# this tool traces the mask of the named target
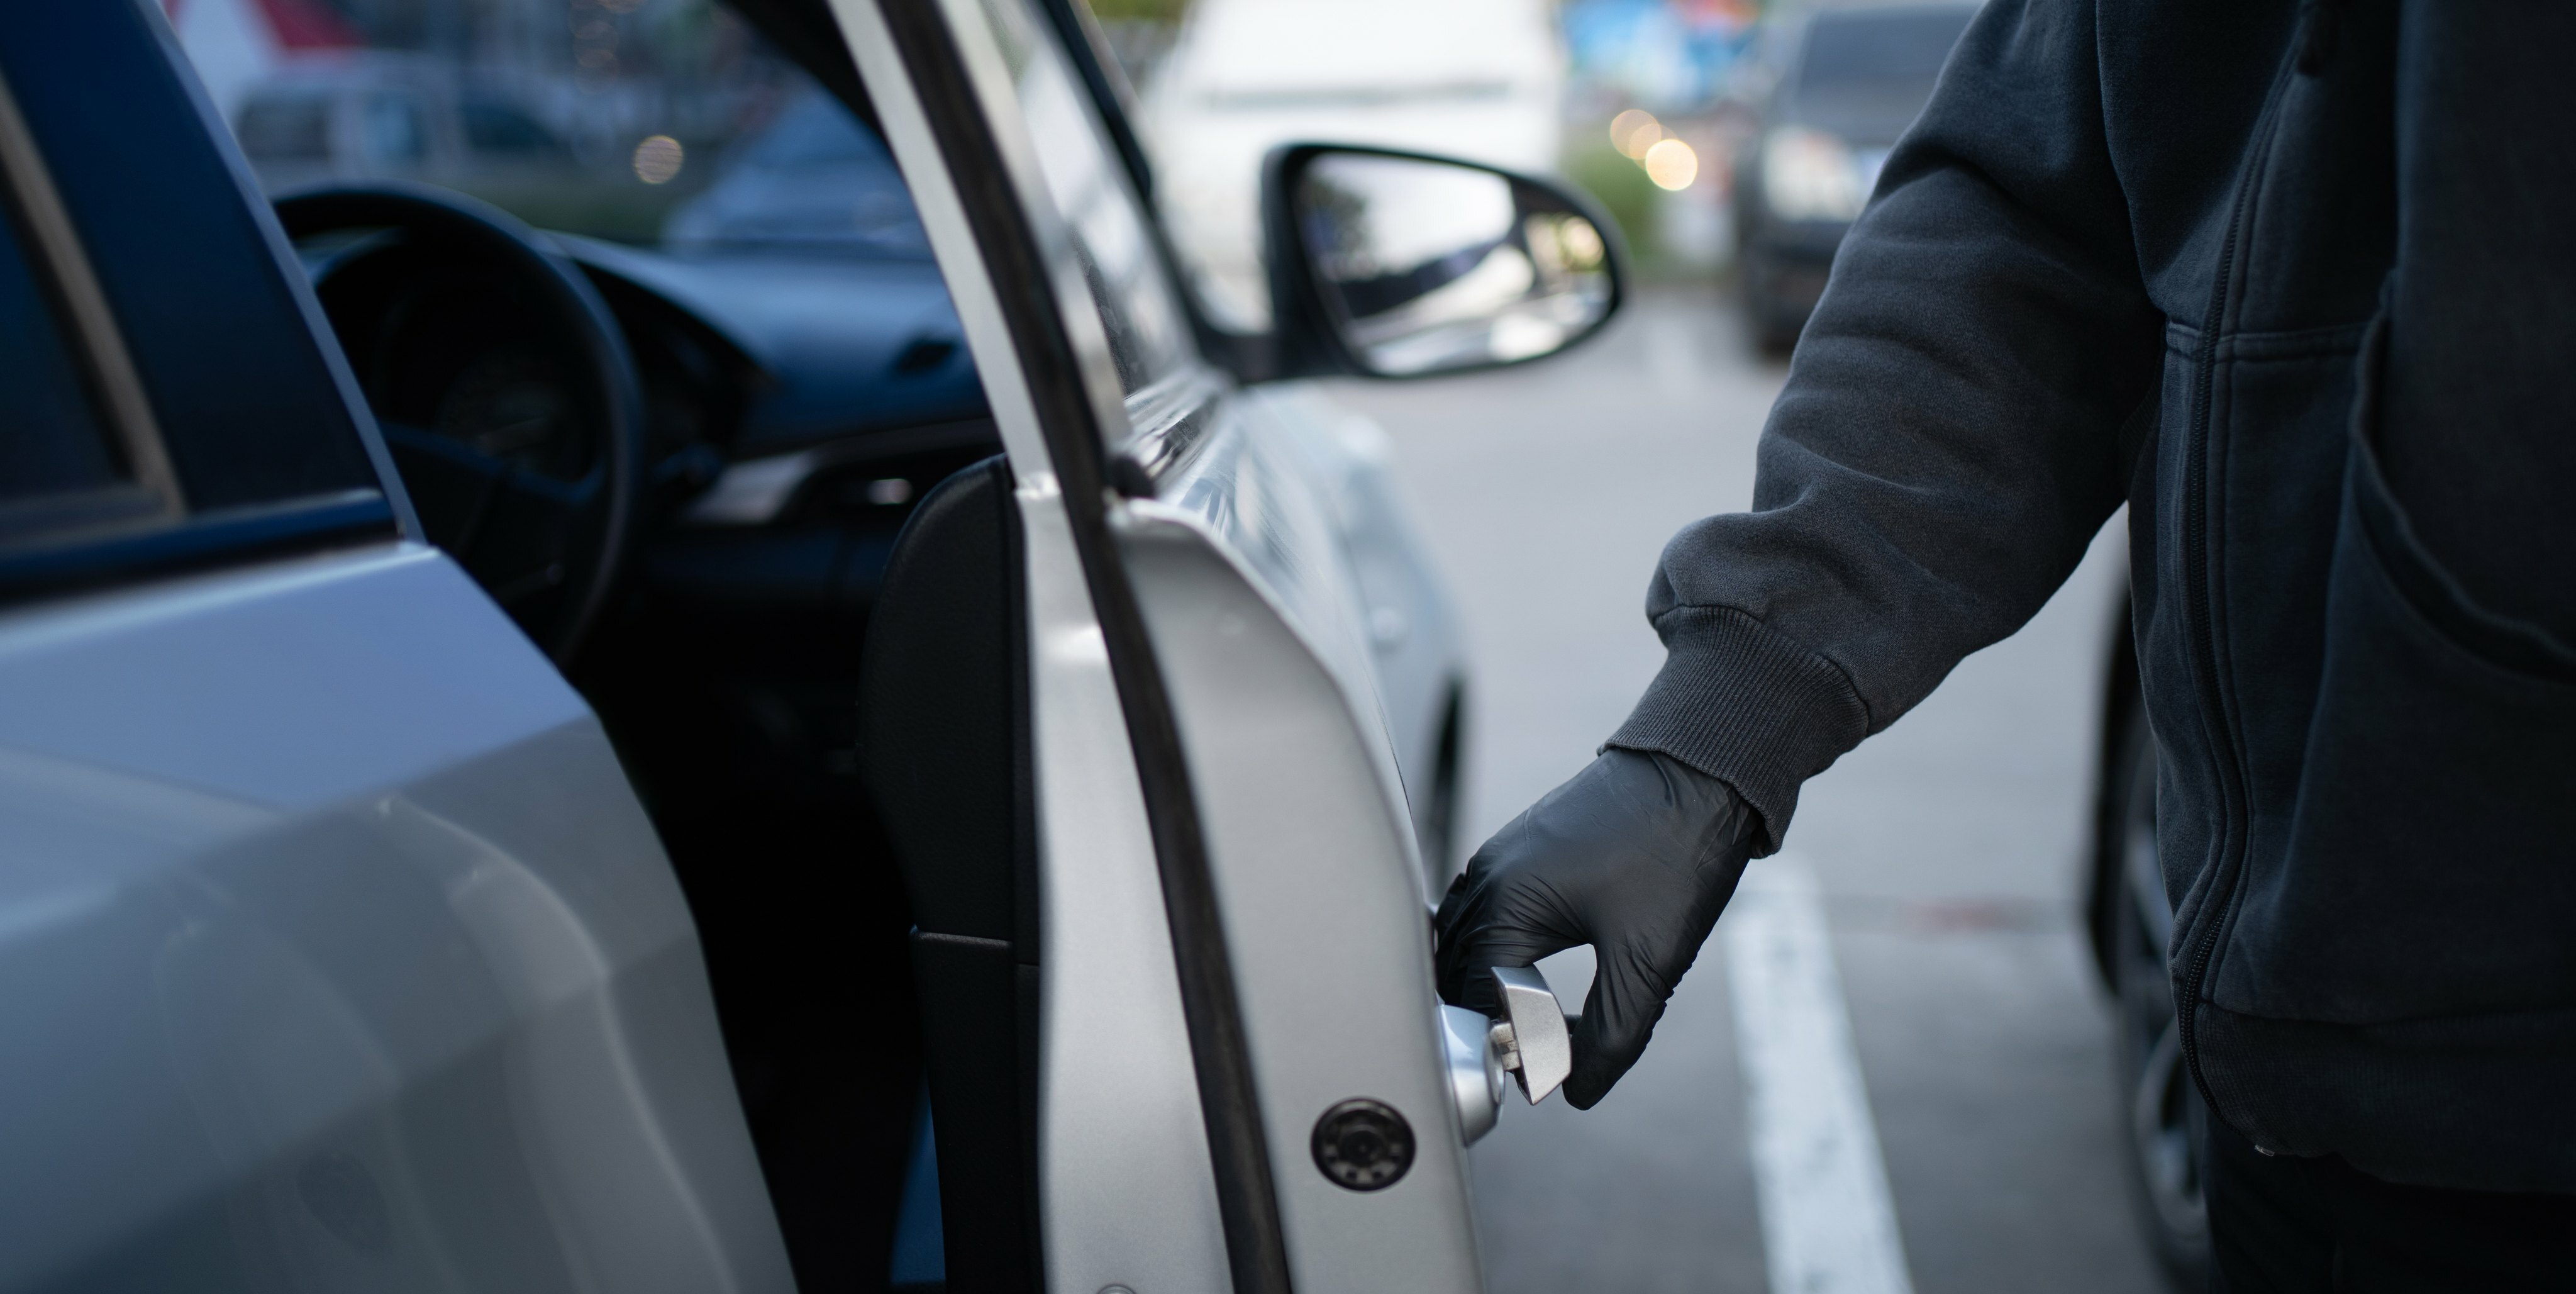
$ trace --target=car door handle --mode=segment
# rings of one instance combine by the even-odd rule
[[[1570,1036],[1575,1018],[1568,1016],[1536,968],[1492,968],[1504,1018],[1497,1021],[1467,1007],[1439,1006],[1452,1092],[1459,1111],[1464,1141],[1471,1145],[1492,1129],[1502,1107],[1506,1073],[1515,1077],[1530,1105],[1542,1101],[1562,1084],[1571,1070]]]
[[[1505,1069],[1515,1075],[1530,1105],[1544,1100],[1570,1075],[1572,1018],[1567,1015],[1536,967],[1516,968],[1491,968],[1505,1016],[1493,1025],[1489,1035]]]

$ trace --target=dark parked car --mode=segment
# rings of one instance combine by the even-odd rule
[[[1768,88],[1757,106],[1758,126],[1735,161],[1734,211],[1742,299],[1765,349],[1785,350],[1794,343],[1822,292],[1839,242],[1870,196],[1888,152],[1927,103],[1943,63],[1978,6],[1948,2],[1834,7],[1817,11],[1766,34]]]
[[[2156,855],[2156,746],[2142,702],[2126,598],[2109,635],[2086,907],[2091,945],[2114,1011],[2114,1092],[2124,1137],[2124,1165],[2143,1235],[2179,1289],[2199,1289],[2206,1273],[2209,1243],[2200,1169],[2201,1101],[2183,1060],[2167,958],[2174,920]]]

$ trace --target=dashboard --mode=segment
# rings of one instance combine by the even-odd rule
[[[567,673],[608,723],[632,769],[667,810],[738,803],[744,795],[822,803],[854,794],[856,667],[885,565],[912,507],[944,478],[1001,449],[974,366],[936,266],[925,259],[758,249],[663,252],[562,235],[544,235],[598,290],[631,354],[645,404],[647,499],[600,622]],[[429,538],[474,533],[498,469],[520,490],[576,492],[604,460],[581,357],[544,326],[543,313],[505,270],[430,243],[366,233],[304,251],[319,296],[398,463]],[[507,598],[465,550],[452,552],[497,597]]]
[[[664,253],[556,234],[550,240],[585,273],[616,317],[644,394],[653,502],[647,537],[671,528],[775,525],[810,507],[836,513],[904,508],[940,478],[923,475],[999,451],[978,380],[936,267],[926,261],[774,252]],[[599,458],[573,357],[538,328],[524,288],[498,269],[431,248],[364,236],[307,255],[308,266],[362,388],[390,440],[460,449],[538,476],[574,482]],[[421,499],[427,522],[441,500]]]

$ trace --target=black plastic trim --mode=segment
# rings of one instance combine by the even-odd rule
[[[176,525],[85,541],[75,540],[0,556],[0,606],[326,549],[398,538],[395,514],[381,491],[362,489],[288,502],[196,515]]]

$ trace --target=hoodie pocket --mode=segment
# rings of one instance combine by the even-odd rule
[[[2215,1000],[2228,1008],[2279,1018],[2361,1023],[2576,1006],[2576,650],[2531,625],[2480,608],[2423,545],[2387,484],[2375,448],[2382,415],[2379,375],[2386,342],[2383,322],[2365,338],[2325,605],[2322,670],[2286,847],[2275,864],[2253,871],[2226,939]]]

